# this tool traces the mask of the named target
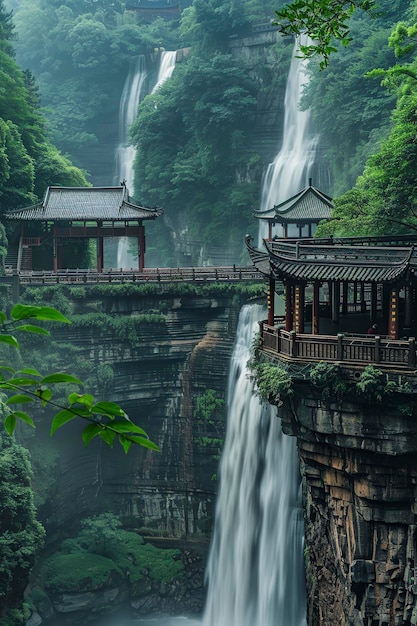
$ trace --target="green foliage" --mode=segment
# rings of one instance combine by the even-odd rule
[[[118,518],[110,513],[105,513],[83,520],[81,530],[77,537],[63,542],[60,551],[45,559],[40,566],[37,578],[42,587],[59,592],[66,592],[98,589],[121,581],[127,575],[130,585],[144,579],[144,571],[148,572],[150,580],[156,583],[168,582],[182,574],[183,567],[178,550],[159,549],[150,544],[145,544],[141,536],[123,529]]]
[[[145,431],[131,421],[121,407],[114,402],[96,401],[93,395],[72,391],[68,396],[65,405],[58,403],[53,396],[53,386],[63,384],[82,387],[83,383],[76,377],[65,372],[52,373],[44,376],[32,367],[25,367],[17,370],[11,366],[10,359],[5,363],[0,363],[0,386],[7,394],[7,399],[2,401],[2,405],[5,416],[4,423],[7,432],[12,435],[18,421],[36,427],[33,418],[25,411],[20,409],[25,405],[35,403],[54,408],[56,412],[51,423],[51,435],[58,429],[76,418],[82,418],[88,422],[82,433],[83,444],[88,445],[93,438],[98,437],[112,448],[117,438],[126,454],[133,443],[155,450],[159,449],[148,437]],[[11,311],[10,321],[4,312],[0,312],[0,320],[3,332],[0,336],[0,343],[19,350],[19,343],[13,334],[6,334],[5,329],[12,328],[14,332],[25,332],[33,334],[49,335],[48,331],[41,326],[27,322],[41,321],[70,323],[68,319],[55,309],[43,306],[16,304]]]
[[[206,422],[210,422],[217,409],[224,406],[225,403],[223,399],[216,397],[216,391],[212,389],[207,389],[201,396],[197,397],[195,404],[194,415],[196,418]]]
[[[257,387],[256,391],[262,401],[278,405],[282,404],[282,398],[287,398],[293,395],[293,385],[291,376],[288,371],[278,366],[266,363],[251,361],[249,365]]]
[[[31,568],[36,554],[42,546],[44,534],[43,528],[36,520],[35,510],[30,482],[31,476],[31,470],[28,452],[4,433],[0,433],[0,592],[0,603],[3,610],[13,605],[20,600]]]
[[[310,369],[310,379],[313,385],[321,389],[322,398],[324,402],[334,401],[338,401],[342,400],[346,393],[350,390],[352,390],[352,386],[347,379],[345,374],[338,365],[325,362],[321,362]]]
[[[304,45],[300,45],[300,51],[306,58],[321,57],[320,64],[321,69],[327,67],[330,55],[337,51],[333,41],[338,40],[346,47],[352,40],[349,23],[355,9],[360,9],[369,13],[374,12],[377,4],[375,0],[294,0],[282,9],[276,12],[276,23],[282,33],[287,35],[292,34],[297,36],[305,32],[313,41]]]
[[[371,404],[375,402],[381,402],[393,393],[396,387],[394,381],[388,381],[386,375],[380,370],[369,364],[362,372],[356,386],[356,390],[359,395],[366,399],[367,403]]]

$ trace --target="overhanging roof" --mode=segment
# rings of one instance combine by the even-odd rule
[[[125,185],[114,187],[48,187],[42,202],[36,205],[12,211],[6,213],[6,218],[23,221],[138,221],[154,219],[163,213],[163,209],[149,209],[135,204],[129,196]]]
[[[313,239],[303,239],[295,240],[283,239],[265,240],[266,254],[254,249],[247,240],[248,250],[252,261],[257,268],[265,275],[273,274],[277,280],[290,280],[307,282],[322,281],[340,281],[376,283],[390,283],[399,279],[409,270],[413,272],[417,271],[417,256],[412,242],[407,245],[394,245],[383,242],[379,246],[373,237],[371,245],[367,245],[364,237],[359,243],[353,244],[351,240],[344,241],[340,239],[335,243],[328,240],[324,243]]]
[[[333,207],[332,199],[329,196],[312,186],[310,181],[309,186],[287,200],[267,210],[254,212],[254,217],[276,223],[305,223],[312,222],[316,223],[324,219],[330,219]]]

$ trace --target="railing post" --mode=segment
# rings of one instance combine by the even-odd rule
[[[381,340],[380,336],[375,336],[375,363],[380,363],[381,361]]]
[[[416,364],[416,341],[415,337],[410,337],[409,340],[408,364],[408,366],[414,368]]]
[[[291,357],[295,357],[297,356],[296,343],[296,331],[292,330],[289,334],[290,334],[290,353]]]
[[[338,333],[337,336],[337,359],[338,361],[342,361],[343,359],[343,339],[344,335],[342,333]]]

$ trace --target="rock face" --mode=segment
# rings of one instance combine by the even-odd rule
[[[278,409],[285,433],[297,437],[304,491],[307,589],[308,593],[308,625],[313,626],[394,626],[417,624],[417,586],[415,580],[417,529],[417,422],[412,415],[416,396],[405,393],[397,404],[383,404],[363,405],[352,402],[324,403],[316,389],[306,382],[297,382],[293,398]]]
[[[110,365],[115,376],[110,385],[99,395],[122,405],[131,419],[142,426],[160,448],[160,453],[133,446],[126,456],[119,445],[115,445],[113,449],[95,440],[85,449],[79,434],[84,424],[74,423],[55,432],[54,441],[59,447],[57,486],[52,497],[42,509],[42,521],[50,532],[88,515],[108,510],[120,515],[129,526],[143,530],[142,534],[181,537],[209,536],[214,506],[218,457],[225,426],[227,375],[241,299],[237,294],[223,297],[196,296],[174,297],[164,295],[140,297],[102,296],[98,305],[114,319],[134,319],[151,311],[164,311],[164,323],[147,322],[136,327],[136,336],[120,338],[112,331],[95,326],[60,329],[59,342],[76,346],[81,357],[87,361],[93,375],[104,365]],[[203,413],[197,409],[209,391],[216,400],[216,406]],[[87,310],[93,301],[87,297],[79,306],[79,311]]]

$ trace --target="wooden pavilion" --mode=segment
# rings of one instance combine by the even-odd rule
[[[96,239],[97,263],[97,272],[103,271],[104,250],[103,241],[105,237],[132,237],[138,239],[138,267],[141,272],[145,265],[145,232],[144,221],[154,220],[163,213],[162,209],[150,209],[137,205],[129,196],[126,186],[123,182],[120,186],[110,187],[48,187],[43,200],[37,205],[11,211],[6,214],[8,219],[20,222],[20,235],[18,259],[22,259],[22,248],[30,249],[41,244],[48,239],[52,238],[53,271],[61,270],[61,254],[64,243]],[[28,231],[33,230],[33,224],[40,224],[41,236],[29,235]],[[29,255],[29,266],[25,268],[31,271],[31,255]],[[21,269],[19,260],[17,270]]]
[[[272,239],[273,227],[279,226],[283,238],[295,236],[302,237],[312,237],[318,224],[322,221],[331,217],[333,206],[332,199],[327,195],[318,189],[312,186],[312,180],[310,177],[308,186],[287,200],[267,210],[254,212],[254,217],[268,223],[268,239]]]
[[[417,236],[385,237],[330,238],[326,239],[280,239],[264,240],[266,252],[255,249],[248,237],[247,246],[252,262],[268,281],[268,319],[263,325],[263,339],[278,352],[287,350],[280,341],[285,337],[294,341],[299,337],[303,339],[306,349],[305,357],[327,359],[326,352],[337,360],[337,353],[341,359],[346,337],[352,345],[355,339],[362,336],[361,344],[365,345],[369,339],[368,330],[373,322],[378,328],[371,333],[379,340],[386,340],[392,346],[395,341],[414,341],[417,331]],[[275,315],[274,295],[278,284],[283,286],[285,302],[285,315],[278,319]],[[416,355],[414,349],[412,359],[415,364]],[[291,350],[296,350],[294,342]]]

